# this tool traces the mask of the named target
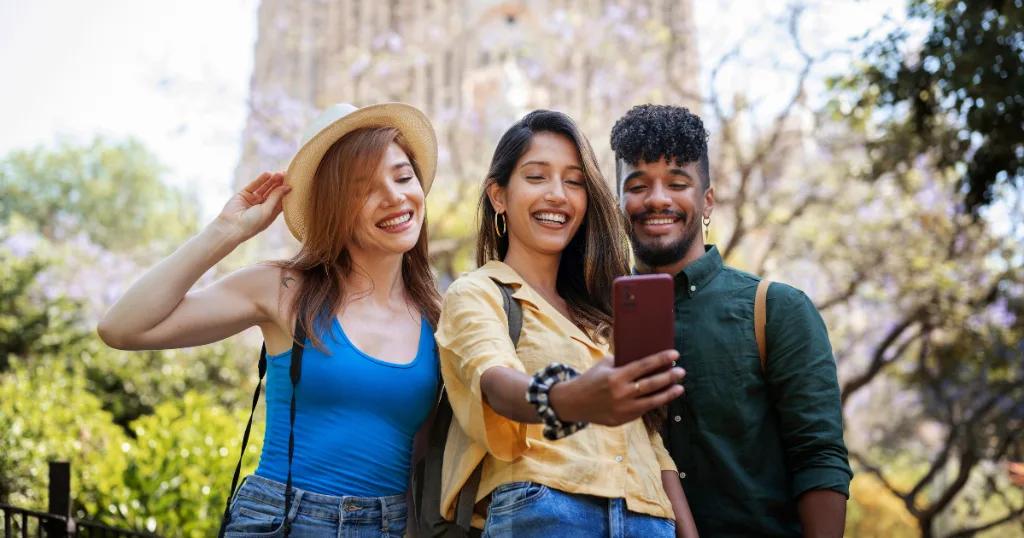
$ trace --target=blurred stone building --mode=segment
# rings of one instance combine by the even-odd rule
[[[338,101],[362,105],[387,101],[404,101],[419,107],[430,116],[438,132],[440,149],[437,189],[453,204],[477,193],[471,188],[480,182],[494,146],[507,125],[532,108],[551,108],[565,111],[580,123],[610,173],[608,133],[615,119],[636,103],[656,101],[699,107],[698,60],[692,2],[686,0],[262,0],[259,9],[259,24],[247,122],[235,182],[240,186],[265,169],[283,168],[296,148],[304,124],[318,110]],[[273,250],[290,246],[281,223],[265,242]],[[446,225],[432,221],[432,233],[439,242],[436,253],[452,247],[444,245]]]

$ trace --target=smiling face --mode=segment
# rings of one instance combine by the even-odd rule
[[[358,219],[354,224],[352,250],[375,255],[404,254],[415,246],[419,238],[424,219],[424,192],[407,155],[396,142],[390,143],[368,185],[366,199],[359,212]]]
[[[569,137],[548,132],[540,132],[533,135],[528,148],[517,161],[506,188],[492,182],[487,193],[495,210],[506,217],[510,252],[521,250],[531,254],[560,255],[578,231],[587,212],[587,192],[584,171],[576,146]]]
[[[714,203],[713,187],[705,189],[696,161],[680,165],[663,158],[654,162],[639,161],[635,166],[620,159],[618,163],[619,174],[622,179],[621,207],[630,222],[629,233],[638,262],[648,267],[680,269],[704,253],[703,241],[700,235],[702,217],[710,216]]]

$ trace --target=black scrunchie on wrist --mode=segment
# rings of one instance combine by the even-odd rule
[[[561,439],[574,433],[587,426],[587,422],[564,422],[559,419],[550,404],[549,394],[551,389],[556,383],[574,378],[579,375],[572,367],[559,363],[553,363],[534,374],[526,394],[526,400],[536,407],[538,414],[544,423],[543,434],[546,439],[553,440]]]

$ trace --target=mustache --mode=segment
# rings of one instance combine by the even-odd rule
[[[686,212],[680,211],[667,210],[665,211],[646,211],[630,215],[630,221],[636,223],[650,218],[663,217],[668,217],[679,218],[684,222],[688,221]]]

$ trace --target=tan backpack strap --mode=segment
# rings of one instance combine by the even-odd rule
[[[762,373],[766,372],[766,362],[767,358],[766,343],[766,307],[767,291],[772,281],[766,280],[761,280],[756,291],[754,305],[754,314],[755,336],[758,349]]]

